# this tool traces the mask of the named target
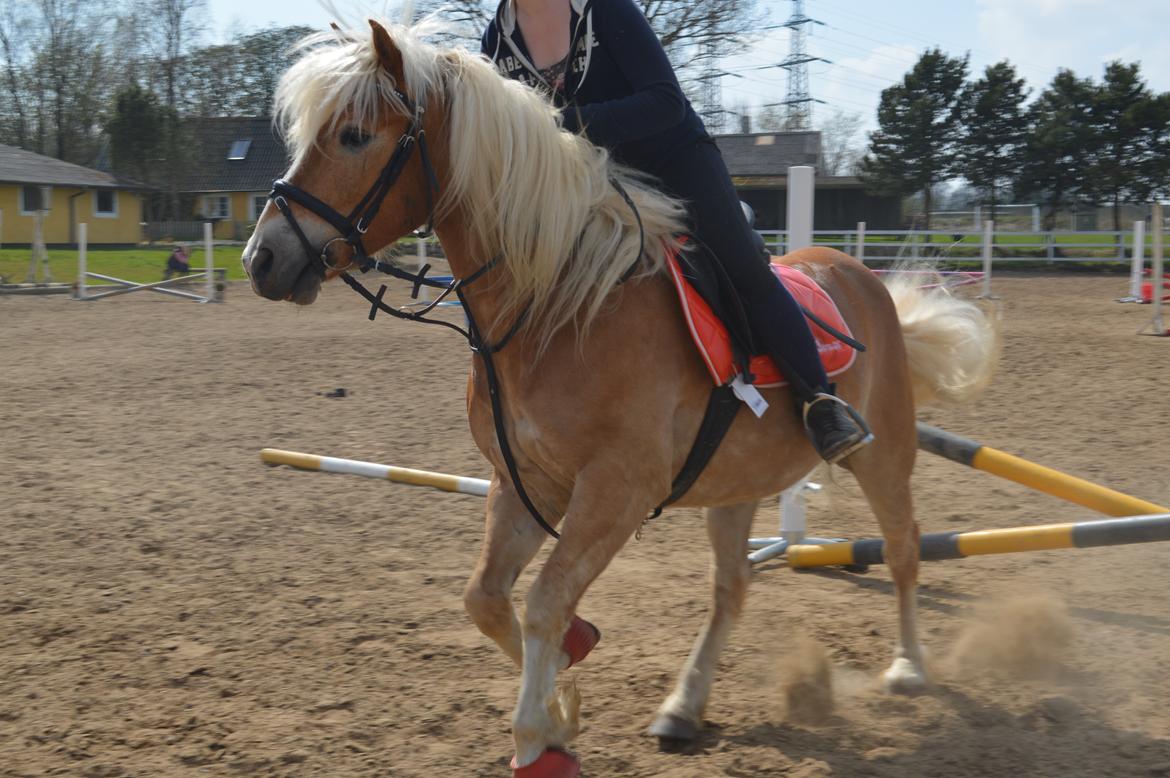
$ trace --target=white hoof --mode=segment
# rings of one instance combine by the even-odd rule
[[[899,694],[915,694],[924,690],[928,683],[926,676],[922,669],[909,659],[904,657],[898,657],[883,675],[883,681],[888,692]]]

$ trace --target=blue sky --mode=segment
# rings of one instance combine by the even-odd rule
[[[822,114],[834,108],[861,114],[871,128],[881,90],[899,79],[924,49],[936,45],[955,56],[970,50],[973,73],[1003,58],[1011,60],[1036,94],[1063,66],[1081,75],[1099,77],[1106,62],[1116,59],[1141,61],[1146,79],[1157,91],[1170,91],[1170,0],[884,0],[880,3],[863,3],[856,0],[805,0],[806,14],[825,23],[810,31],[808,53],[833,61],[809,65],[812,96],[828,102],[814,109]],[[784,98],[787,73],[773,66],[788,53],[787,30],[765,32],[745,54],[723,60],[721,67],[742,77],[723,78],[724,104],[755,107]],[[221,41],[234,31],[255,29],[270,24],[305,24],[323,29],[334,16],[315,0],[208,0],[209,37]],[[773,25],[788,18],[793,4],[784,0],[758,0]],[[340,0],[335,4],[349,15],[360,17],[362,8],[382,8],[380,1],[356,5]]]

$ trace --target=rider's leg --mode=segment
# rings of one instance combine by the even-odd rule
[[[688,201],[694,235],[709,247],[725,268],[745,304],[745,309],[760,351],[774,358],[798,398],[798,412],[802,414],[808,435],[821,456],[829,462],[839,461],[867,443],[872,438],[861,416],[833,394],[833,387],[825,374],[814,338],[801,309],[759,254],[719,151],[713,143],[701,143],[680,158],[662,175],[667,188]]]

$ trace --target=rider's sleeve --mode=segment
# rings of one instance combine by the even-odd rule
[[[582,130],[593,143],[608,147],[652,136],[681,122],[686,115],[686,101],[664,49],[642,13],[632,0],[595,0],[593,14],[595,34],[633,89],[633,93],[625,97],[579,106],[570,105],[563,110],[565,128],[574,131]]]

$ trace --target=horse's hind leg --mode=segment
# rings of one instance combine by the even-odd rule
[[[884,556],[894,580],[897,602],[899,626],[894,662],[884,675],[885,684],[890,691],[912,693],[924,687],[927,681],[921,645],[918,640],[916,618],[916,592],[919,561],[919,529],[914,519],[910,486],[910,475],[913,468],[916,440],[912,423],[905,429],[875,429],[875,442],[851,456],[848,462],[878,520],[884,541]]]
[[[497,483],[488,494],[485,534],[480,558],[465,591],[464,600],[467,611],[482,633],[494,640],[517,665],[521,665],[523,652],[520,626],[515,614],[511,599],[512,588],[519,575],[538,551],[546,536],[526,510],[511,485]]]
[[[648,732],[658,737],[662,746],[673,747],[694,740],[701,727],[703,712],[707,703],[718,659],[730,631],[742,609],[750,576],[750,564],[747,559],[747,542],[757,504],[752,503],[708,509],[706,513],[707,530],[713,550],[713,603],[707,619],[681,672],[674,690],[660,707],[659,714]]]

